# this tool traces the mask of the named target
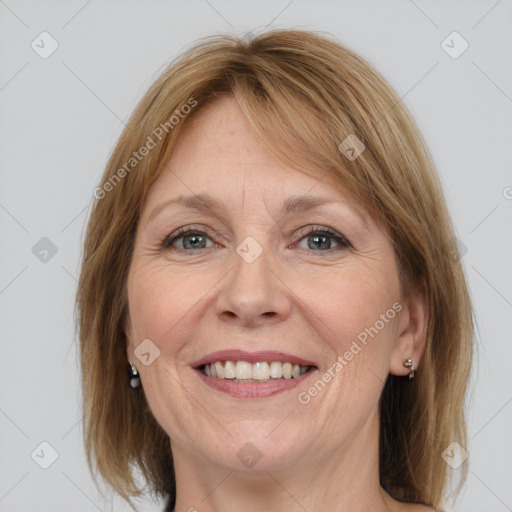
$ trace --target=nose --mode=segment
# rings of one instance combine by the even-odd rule
[[[232,268],[223,281],[223,286],[219,293],[216,304],[217,314],[221,320],[234,323],[240,326],[251,327],[281,322],[290,316],[291,306],[289,289],[280,277],[275,264],[275,260],[270,249],[265,249],[254,261],[250,262],[244,260],[238,253],[234,252],[229,263]]]

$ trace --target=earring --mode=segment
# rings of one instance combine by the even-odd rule
[[[131,387],[135,389],[135,388],[139,387],[140,383],[140,376],[137,370],[133,365],[131,362],[129,362],[130,366],[130,383]]]
[[[409,376],[409,380],[413,378],[414,378],[415,373],[415,369],[412,358],[411,360],[409,357],[408,359],[404,359],[403,362],[404,367],[409,368],[410,368]]]

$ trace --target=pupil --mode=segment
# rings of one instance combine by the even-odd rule
[[[186,242],[187,238],[189,240],[189,244],[191,244],[192,248],[198,248],[201,241],[205,242],[204,241],[202,236],[192,235],[187,236],[189,237],[185,237],[184,242],[186,246]],[[204,243],[203,245],[202,243],[201,248],[204,247]]]
[[[314,235],[315,236],[312,236],[313,240],[313,244],[315,244],[320,241],[320,245],[315,245],[315,247],[311,247],[311,245],[310,244],[310,248],[323,248],[329,249],[330,247],[330,238],[323,235]]]

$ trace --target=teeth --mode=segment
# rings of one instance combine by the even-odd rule
[[[252,367],[252,378],[256,380],[268,380],[270,377],[270,368],[268,363],[266,362],[256,362]]]
[[[224,370],[224,378],[227,379],[235,379],[236,375],[235,374],[235,366],[234,362],[230,361],[226,361],[225,363]],[[209,365],[205,365],[205,367],[211,366]]]
[[[283,376],[282,371],[282,365],[280,362],[273,361],[270,365],[270,374],[272,378],[280,378]]]
[[[214,366],[215,366],[216,371],[218,379],[219,378],[224,378],[224,369],[221,362],[215,362]]]
[[[224,361],[226,362],[217,361],[217,362],[204,365],[203,373],[214,378],[235,379],[238,381],[267,381],[273,379],[285,379],[298,378],[309,370],[310,367],[293,364],[289,362],[281,363],[283,362],[273,361],[269,364],[268,362],[257,362],[253,364],[245,361]]]
[[[236,364],[235,374],[237,379],[252,379],[252,366],[250,363],[243,361],[238,361]]]

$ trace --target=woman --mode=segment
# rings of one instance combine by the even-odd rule
[[[153,494],[168,497],[167,511],[306,510],[394,512],[441,510],[449,477],[446,448],[464,450],[466,435],[463,407],[472,356],[472,311],[463,271],[453,246],[453,230],[433,163],[413,120],[385,80],[364,60],[330,38],[300,30],[276,30],[246,41],[223,35],[202,40],[174,62],[152,86],[132,116],[111,157],[99,187],[87,229],[77,302],[81,346],[86,446],[90,467],[128,501],[141,493],[133,471],[138,469]],[[464,482],[466,464],[456,467]]]

